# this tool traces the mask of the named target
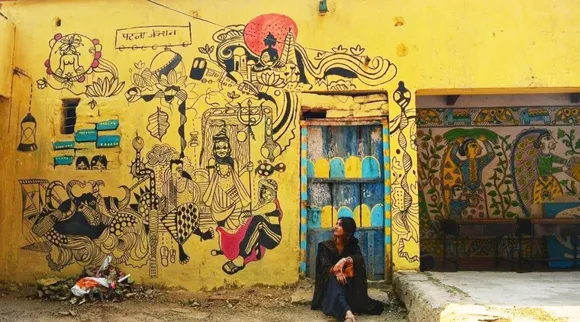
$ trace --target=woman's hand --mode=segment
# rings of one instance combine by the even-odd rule
[[[343,275],[342,271],[340,271],[335,274],[335,275],[337,279],[337,280],[340,284],[345,285],[346,283],[346,278],[344,274]]]
[[[344,266],[346,262],[346,260],[347,259],[343,258],[337,262],[334,266],[333,268],[333,272],[335,272],[335,274],[339,272],[342,272]]]

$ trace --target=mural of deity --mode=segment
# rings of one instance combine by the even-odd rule
[[[477,140],[473,138],[466,138],[461,144],[453,146],[450,156],[456,166],[460,168],[464,185],[470,192],[475,192],[481,185],[481,181],[483,168],[489,164],[494,159],[495,155],[490,142],[482,138],[486,151],[485,155],[482,155],[483,149]]]
[[[248,207],[251,201],[250,196],[240,178],[243,174],[252,170],[252,163],[248,162],[241,170],[236,160],[232,157],[230,141],[226,134],[225,127],[223,127],[217,134],[213,136],[213,157],[208,161],[207,168],[210,173],[210,180],[208,188],[203,197],[204,204],[211,208],[212,217],[218,226],[226,227],[228,229],[236,229],[239,224],[239,219],[234,216],[234,214],[238,216],[244,208]]]
[[[522,131],[518,136],[514,144],[512,155],[512,171],[516,174],[515,187],[517,189],[523,208],[526,213],[530,213],[530,209],[533,204],[540,204],[544,202],[554,201],[563,196],[564,193],[560,182],[556,175],[564,176],[572,176],[568,172],[570,161],[556,154],[555,150],[557,146],[557,142],[550,131],[546,129],[531,129]]]
[[[494,160],[496,154],[490,141],[495,139],[494,134],[483,131],[473,132],[469,130],[459,129],[455,129],[448,132],[444,135],[448,144],[441,166],[442,176],[442,189],[446,206],[451,216],[486,217],[487,202],[485,197],[486,193],[486,189],[482,182],[484,169]]]

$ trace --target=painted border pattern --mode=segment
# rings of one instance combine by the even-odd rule
[[[384,176],[384,236],[385,258],[385,277],[390,278],[392,270],[391,262],[392,256],[392,247],[391,224],[391,208],[390,163],[389,128],[388,120],[383,120],[382,124],[383,126],[383,154]]]
[[[429,108],[417,109],[417,126],[421,128],[427,128],[465,126],[484,126],[488,125],[499,126],[535,125],[550,126],[563,126],[576,125],[580,124],[580,107],[560,107],[536,106],[534,107],[499,107],[477,108]]]
[[[307,224],[308,220],[306,207],[307,201],[307,166],[308,162],[307,141],[307,137],[308,131],[306,125],[303,124],[301,128],[301,144],[300,148],[301,160],[300,166],[301,178],[300,213],[300,274],[304,275],[306,272],[306,267],[307,229]]]

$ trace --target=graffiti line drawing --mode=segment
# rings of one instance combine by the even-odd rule
[[[392,217],[393,224],[392,229],[399,235],[398,240],[393,240],[393,245],[396,245],[397,253],[400,258],[404,258],[411,263],[419,260],[419,255],[410,255],[405,249],[406,242],[418,242],[419,233],[415,227],[418,227],[419,214],[417,201],[413,201],[413,193],[408,181],[408,177],[412,167],[412,159],[406,148],[410,145],[403,131],[414,128],[415,119],[415,115],[409,115],[407,108],[411,100],[411,93],[405,86],[404,82],[400,81],[397,89],[393,94],[393,99],[400,108],[402,112],[390,120],[391,140],[397,140],[399,149],[396,152],[392,159],[394,178],[391,183],[393,194]]]
[[[95,98],[104,97],[109,97],[117,95],[123,90],[125,83],[119,80],[118,71],[115,65],[111,62],[102,57],[102,46],[98,39],[91,39],[87,36],[75,33],[64,35],[58,33],[49,41],[50,53],[48,58],[45,62],[46,72],[49,78],[44,78],[37,80],[37,88],[42,89],[49,87],[55,90],[65,90],[77,96],[84,95],[92,100],[89,104],[93,109],[97,104]],[[88,76],[94,74],[107,74],[104,76],[98,76],[97,80],[87,85],[84,84],[88,81]]]
[[[24,197],[32,200],[32,190],[47,196],[37,208],[26,204],[27,250],[47,253],[48,266],[57,270],[74,263],[83,265],[99,263],[107,254],[116,253],[115,262],[148,267],[150,277],[157,277],[161,268],[176,264],[185,265],[197,255],[193,246],[200,242],[216,243],[210,255],[224,256],[223,272],[236,275],[251,262],[263,259],[266,249],[275,249],[282,241],[282,206],[278,199],[278,182],[273,179],[286,173],[286,165],[281,158],[297,137],[300,112],[299,92],[316,88],[331,90],[352,90],[361,85],[379,86],[391,81],[397,74],[397,67],[385,58],[367,56],[362,46],[338,45],[328,51],[310,49],[297,43],[299,28],[291,18],[280,14],[266,14],[254,18],[246,24],[221,26],[213,33],[211,41],[198,46],[199,57],[183,57],[179,48],[191,45],[191,26],[144,26],[117,30],[115,43],[120,55],[129,54],[128,49],[149,49],[150,59],[132,64],[128,84],[119,80],[116,66],[103,58],[100,41],[75,33],[65,35],[57,34],[50,42],[51,51],[46,64],[48,76],[37,81],[38,88],[49,87],[88,97],[93,108],[98,98],[118,95],[122,90],[128,103],[143,101],[148,114],[147,125],[138,125],[158,141],[146,150],[146,140],[137,133],[131,142],[136,154],[129,168],[134,181],[122,187],[126,194],[122,199],[101,193],[103,183],[74,181],[67,183],[31,180],[22,183]],[[115,162],[115,153],[120,145],[119,120],[112,118],[97,122],[94,127],[75,123],[73,128],[53,143],[54,166],[73,166],[80,171],[110,169]],[[405,225],[414,210],[407,205],[409,199],[406,194],[396,222]],[[404,115],[398,122],[401,131],[413,131],[414,115]],[[396,102],[404,111],[410,100],[410,91],[397,91]],[[162,142],[168,131],[176,131],[180,139],[177,147]],[[406,177],[400,183],[401,191],[410,192]],[[404,171],[409,172],[408,156],[403,156]],[[87,226],[77,232],[75,225],[80,222]],[[401,146],[413,148],[412,142],[405,141]],[[414,233],[405,233],[406,238],[414,238]],[[168,10],[180,12],[167,6],[160,6]],[[255,167],[252,158],[259,160]]]
[[[136,267],[144,265],[143,261],[148,251],[142,218],[128,207],[130,195],[125,187],[126,195],[121,199],[114,197],[103,197],[100,192],[100,187],[105,184],[101,181],[71,181],[66,186],[60,181],[49,182],[44,180],[20,180],[24,195],[31,198],[30,184],[43,186],[44,198],[38,207],[30,208],[25,212],[27,218],[36,217],[31,229],[35,239],[42,241],[34,243],[39,247],[27,247],[27,249],[46,252],[46,257],[50,268],[57,271],[76,262],[81,265],[85,265],[102,262],[107,255],[113,255],[113,263],[122,263]],[[73,188],[81,189],[83,193],[73,192]],[[51,249],[46,249],[49,244]]]
[[[229,260],[222,266],[222,270],[226,273],[232,275],[243,269],[250,262],[259,260],[263,258],[267,249],[274,249],[280,244],[282,237],[281,222],[283,215],[277,196],[278,185],[273,179],[264,179],[259,182],[259,202],[255,209],[253,209],[251,217],[247,219],[245,223],[241,225],[235,233],[230,233],[221,227],[217,227],[220,234],[220,249],[211,251],[213,256],[222,254]]]
[[[26,116],[22,119],[21,123],[21,139],[19,144],[16,150],[23,152],[29,152],[36,151],[38,148],[36,142],[36,129],[37,123],[35,119],[29,111]]]
[[[162,111],[160,107],[158,107],[156,112],[149,116],[148,121],[147,129],[152,137],[156,138],[161,142],[163,137],[167,132],[167,131],[170,126],[169,120],[169,116],[166,112]]]
[[[176,104],[180,115],[180,123],[178,129],[178,133],[181,139],[181,146],[180,157],[184,158],[187,142],[185,139],[185,125],[187,121],[186,111],[187,107],[188,94],[186,81],[187,77],[182,56],[176,52],[168,48],[156,55],[152,60],[149,67],[146,67],[144,63],[140,61],[134,65],[137,70],[133,73],[132,80],[132,86],[125,94],[127,100],[131,103],[142,99],[147,102],[158,99],[160,105],[170,109]]]
[[[278,172],[283,173],[286,169],[286,165],[283,163],[279,163],[275,165],[271,164],[266,161],[258,161],[258,165],[255,170],[255,173],[260,176],[265,177],[271,176],[274,172]]]
[[[21,128],[21,138],[17,150],[23,152],[29,152],[36,151],[38,148],[36,142],[36,129],[37,125],[36,120],[31,114],[32,102],[33,89],[33,85],[31,83],[30,89],[29,106],[27,115],[22,119],[20,124]]]
[[[144,26],[128,28],[125,28],[117,30],[115,40],[115,48],[119,50],[130,49],[134,50],[139,49],[144,49],[149,48],[154,50],[158,48],[178,47],[186,47],[192,44],[191,23],[186,26],[156,25],[157,26]]]

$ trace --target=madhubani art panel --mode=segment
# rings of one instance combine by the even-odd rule
[[[543,217],[543,204],[557,202],[577,203],[580,199],[580,138],[577,131],[578,107],[542,107],[522,108],[449,109],[421,109],[417,111],[420,125],[417,134],[419,158],[421,237],[426,238],[438,237],[439,232],[437,220],[444,218],[469,219],[488,218]]]

